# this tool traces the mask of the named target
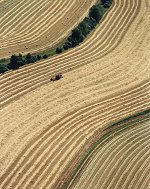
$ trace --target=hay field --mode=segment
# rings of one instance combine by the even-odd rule
[[[28,52],[35,52],[40,51],[46,48],[50,48],[54,46],[58,43],[70,33],[72,28],[80,22],[84,18],[87,13],[89,9],[97,0],[62,0],[58,1],[48,0],[6,0],[4,1],[0,1],[0,57],[8,57],[12,54],[16,54],[20,53],[24,54]]]
[[[76,179],[76,183],[70,188],[81,189],[91,188],[96,189],[100,189],[98,188],[105,189],[111,188],[118,189],[127,189],[125,188],[132,189],[130,188],[138,189],[136,188],[143,189],[148,189],[150,185],[150,125],[150,120],[148,119],[143,121],[139,121],[136,123],[128,123],[128,129],[122,128],[114,134],[110,135],[108,141],[100,145],[92,156],[92,157],[83,170],[78,179]]]
[[[102,22],[83,44],[60,55],[52,57],[46,60],[0,76],[0,103],[1,107],[0,112],[1,117],[0,128],[0,188],[27,189],[36,188],[61,188],[74,167],[83,155],[85,150],[89,147],[90,142],[95,139],[98,132],[112,122],[146,109],[150,107],[150,29],[150,2],[147,0],[114,0],[113,6]],[[58,82],[50,83],[50,77],[58,71],[63,73],[64,78]]]

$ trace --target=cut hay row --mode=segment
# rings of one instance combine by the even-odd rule
[[[85,43],[82,45],[82,49],[84,49],[81,51],[81,49],[79,49],[79,51],[76,48],[75,53],[73,53],[71,52],[71,54],[69,53],[70,54],[69,57],[67,56],[67,58],[69,58],[70,59],[71,55],[78,55],[78,57],[74,57],[75,58],[75,60],[78,60],[79,61],[79,60],[82,60],[80,54],[79,54],[79,51],[81,51],[80,53],[82,53],[81,55],[83,56],[84,55],[84,58],[85,58],[86,53],[89,56],[90,54],[89,54],[89,51],[91,53],[91,51],[90,50],[92,50],[93,51],[94,49],[93,48],[94,41],[96,41],[96,40],[102,40],[98,38],[95,38],[95,35],[97,36],[97,35],[100,32],[100,30],[96,32],[96,34],[93,35],[91,38],[89,38],[90,39],[90,41],[89,40]],[[61,56],[61,57],[59,56],[58,59],[56,57],[54,59],[56,59],[54,63],[56,63],[58,60],[61,61],[63,59],[64,60],[66,58],[67,53],[65,54],[65,57],[64,56]],[[106,30],[103,31],[107,34],[103,36],[103,35],[101,36],[103,40],[106,38],[106,36],[108,36],[109,33],[110,31],[108,31],[108,33],[106,33],[107,31]],[[116,4],[116,6],[114,6],[114,11],[117,8],[118,9],[118,13],[120,8],[121,8],[122,4],[120,4],[120,6],[118,6],[118,4]],[[118,20],[120,17],[121,14],[123,14],[123,11],[125,11],[126,10],[126,6],[127,4],[124,5],[124,8],[123,11],[121,11],[121,14],[119,14],[119,16],[118,16]],[[37,70],[38,66],[40,66],[40,69],[42,69],[41,62],[40,65],[39,65],[37,63],[36,68],[35,68],[36,70],[35,71],[39,71],[39,70]],[[116,17],[117,13],[113,15],[113,18],[110,20],[110,24],[112,21]],[[44,65],[47,66],[49,65],[49,60],[45,62],[47,62],[47,64]],[[12,80],[13,79],[13,77],[7,78],[10,79],[11,81],[14,81]],[[92,42],[93,41],[92,45],[91,43],[88,45],[87,44],[91,41]],[[112,30],[112,29],[116,23],[114,23],[113,27],[109,29]],[[30,70],[31,68],[34,68],[34,65],[33,66],[30,66]],[[106,22],[107,25],[107,27],[109,26],[109,23]],[[91,47],[90,50],[89,49],[88,47],[89,47],[89,45],[91,45]],[[95,52],[92,54],[92,56],[95,56]],[[63,62],[63,64],[65,63],[65,64],[68,64],[68,62]],[[26,67],[25,70],[21,70],[24,71],[22,73],[24,73],[26,71]],[[97,42],[97,47],[99,45],[99,42]],[[53,58],[49,59],[53,61]],[[95,38],[95,40],[93,41],[93,38]],[[86,47],[86,49],[84,48],[83,47]],[[86,50],[88,49],[88,51],[85,51]],[[135,10],[137,7],[135,7]],[[103,29],[103,28],[100,28],[100,29]],[[113,37],[110,35],[110,37]],[[99,49],[97,49],[97,52]],[[84,54],[84,51],[85,51],[85,54]],[[96,54],[96,57],[97,57],[97,54]],[[77,59],[79,57],[80,59]],[[66,61],[69,61],[66,59]],[[19,73],[19,76],[21,73]],[[127,20],[129,20],[129,18]],[[74,49],[73,52],[74,52]],[[107,30],[109,30],[107,29]],[[102,33],[102,34],[104,34]],[[107,44],[105,43],[105,44]],[[82,52],[83,51],[83,53]],[[63,57],[61,58],[61,57]],[[75,63],[77,63],[75,62]],[[28,70],[28,71],[30,71]],[[32,71],[34,71],[32,70]],[[12,74],[10,73],[10,74]],[[122,9],[121,9],[122,10]],[[116,12],[117,12],[117,11]],[[135,15],[134,15],[135,16]],[[98,36],[99,37],[99,36]],[[101,42],[101,41],[100,41]],[[107,41],[108,42],[108,41]],[[84,51],[83,51],[84,50]],[[78,54],[79,54],[79,55]],[[87,57],[86,58],[87,58]],[[84,59],[83,59],[84,60]],[[53,62],[52,62],[53,63]],[[28,69],[28,68],[27,68]],[[18,74],[17,74],[18,75]]]
[[[125,165],[125,162],[127,166],[127,161],[129,162],[132,158],[133,162],[137,161],[137,159],[132,157],[138,156],[139,158],[139,150],[140,152],[140,158],[142,155],[142,158],[141,157],[140,162],[147,150],[149,145],[148,141],[147,141],[149,137],[146,137],[145,135],[144,139],[141,140],[129,149],[129,151],[126,151],[129,153],[130,151],[135,152],[126,157],[126,161],[122,164]],[[121,178],[123,177],[124,178],[123,176],[125,176],[123,170],[124,172],[123,165],[122,167],[120,162],[120,165],[119,172],[121,168],[123,173],[121,174],[122,173],[118,173],[121,175],[116,175],[116,173],[113,180],[119,177],[117,176],[121,177],[120,178],[118,179],[120,182],[120,179]],[[109,188],[114,185],[109,179],[107,179],[107,183],[110,183],[108,184],[106,184],[107,185],[108,185]],[[116,183],[115,184],[116,185],[120,185],[125,182],[122,181],[120,184],[118,184],[119,182]],[[113,167],[116,169],[117,169],[117,166]],[[127,171],[128,170],[125,170],[125,175]],[[105,186],[105,185],[105,183],[102,185]],[[109,174],[108,177],[110,176]],[[140,143],[140,147],[139,145]],[[133,164],[132,165],[133,167]]]
[[[132,137],[134,132],[136,128],[134,127],[136,124],[136,122],[132,121],[132,123],[128,126],[133,127],[129,130],[130,131],[125,133],[128,134],[129,134],[128,136],[126,135],[124,136],[124,135],[123,131],[117,138],[114,138],[114,135],[118,134],[118,131],[115,131],[114,133],[102,140],[103,141],[99,143],[95,150],[99,149],[97,148],[103,148],[104,155],[111,151],[111,149],[112,145],[117,146],[117,150],[115,147],[115,153],[120,150],[122,149],[121,143],[125,140],[127,141],[128,140],[128,143],[131,141],[131,137]],[[95,164],[95,168],[98,168],[96,169],[91,169],[90,172],[91,176],[95,172],[99,170],[99,164],[98,159],[95,158],[93,163]],[[108,158],[103,158],[102,157],[103,161],[101,165],[101,168],[105,169],[103,162],[108,160],[107,164],[108,162],[109,164],[109,159],[111,154],[110,154],[106,157]],[[140,128],[139,127],[137,137],[141,136],[144,133],[143,130]],[[90,155],[94,153],[91,151],[89,155],[87,157],[88,158],[86,161],[87,163],[87,160],[89,163],[93,160],[89,160],[89,156],[92,156]],[[92,183],[92,180],[88,180],[84,182],[86,182],[86,183],[88,187],[91,181]],[[80,167],[79,172],[82,168],[81,166],[86,166],[87,169],[88,165],[88,164],[84,165],[83,162]],[[119,133],[125,129],[122,124],[122,126],[119,130]],[[69,185],[68,188],[69,188],[74,180],[72,180]],[[106,140],[106,145],[103,145],[103,144]],[[129,141],[128,139],[130,134],[130,139]],[[108,144],[107,141],[109,140],[110,137],[110,140]],[[77,176],[78,172],[77,172],[75,176]],[[82,179],[86,180],[86,177]],[[124,138],[123,140],[122,137],[123,135],[124,137]],[[92,155],[94,158],[95,153],[94,155]],[[98,139],[101,140],[101,138]],[[113,141],[112,139],[113,137]],[[111,148],[108,148],[109,147]],[[91,185],[90,186],[91,188]]]
[[[76,0],[72,1],[58,1],[60,2],[44,0],[46,1],[41,1],[33,0],[35,1],[28,0],[26,1],[11,2],[11,4],[4,3],[3,7],[5,7],[8,12],[1,13],[0,24],[0,42],[1,46],[0,51],[0,57],[10,56],[12,54],[17,53],[38,51],[40,49],[52,46],[59,41],[64,37],[66,37],[73,27],[87,14],[88,8],[94,4],[97,0],[91,1],[92,0],[84,1],[80,1],[82,2]],[[8,8],[13,5],[10,9]]]
[[[116,136],[104,145],[100,146],[93,156],[93,157],[83,170],[75,184],[70,188],[88,188],[92,187],[93,189],[100,188],[116,188],[114,189],[121,188],[140,188],[144,189],[148,188],[148,181],[147,179],[149,174],[145,177],[146,183],[140,181],[143,176],[143,173],[150,171],[150,167],[146,167],[144,166],[149,165],[150,161],[150,154],[149,150],[150,146],[150,121],[146,121],[143,123],[139,123],[133,128],[123,132],[117,136]]]
[[[112,33],[107,29],[108,33],[106,32],[104,28],[99,27],[97,30],[96,34],[100,33],[98,36],[99,38],[94,39],[95,35],[95,33],[92,37],[92,41],[91,42],[87,42],[80,47],[79,52],[77,48],[78,55],[77,57],[77,53],[72,53],[72,51],[67,53],[63,56],[56,57],[41,63],[36,64],[36,68],[35,65],[24,68],[14,75],[15,74],[11,73],[9,78],[9,73],[3,80],[2,77],[0,83],[2,86],[2,90],[0,94],[1,94],[2,100],[8,99],[9,97],[13,98],[13,93],[15,94],[19,92],[20,90],[23,94],[27,88],[27,91],[29,91],[31,86],[32,91],[34,87],[45,84],[45,83],[49,82],[50,76],[51,75],[58,71],[66,72],[67,71],[75,68],[86,63],[89,63],[94,61],[98,61],[101,57],[101,50],[99,49],[102,41],[100,40],[104,40],[104,44],[107,45],[109,40],[110,48],[111,48],[110,38],[115,35]],[[120,20],[120,16],[129,22],[129,26],[130,24],[130,19],[132,22],[132,17],[135,17],[139,10],[140,3],[141,2],[137,1],[134,6],[134,12],[133,10],[133,6],[127,6],[129,2],[125,2],[122,6],[121,2],[119,7],[117,3],[116,4],[116,5],[112,11],[116,9],[116,14],[113,15],[112,19],[109,20],[110,24],[110,29],[113,32],[113,28],[119,27],[116,23]],[[114,65],[117,67],[112,67],[108,64],[107,63],[103,65],[102,69],[106,70],[109,73],[112,69],[116,71],[117,71],[116,68],[120,68],[118,69],[119,74],[121,69],[122,70],[125,68],[120,66],[127,66],[122,62],[119,61],[119,65]],[[127,9],[129,12],[133,12],[132,16],[129,14],[128,16],[125,14]],[[103,36],[103,33],[100,32],[101,29],[105,31],[106,35]],[[97,48],[94,48],[93,44],[94,44],[96,40]],[[81,51],[85,52],[84,56],[82,55]],[[116,19],[114,18],[118,18],[115,23],[113,21]],[[118,17],[115,16],[119,13],[121,12]],[[107,36],[108,41],[103,39],[106,39],[106,36]],[[111,26],[111,22],[113,22],[112,28]],[[108,28],[109,25],[106,25],[106,28]],[[131,0],[130,3],[135,1]],[[83,48],[85,45],[86,49]],[[135,9],[137,11],[134,13]],[[126,58],[124,62],[127,61]],[[88,51],[85,50],[88,49]],[[92,54],[90,53],[93,52]],[[70,54],[69,56],[67,55]],[[104,69],[107,68],[109,69]],[[11,93],[8,92],[10,91]]]
[[[60,121],[56,126],[56,123],[53,129],[49,129],[40,136],[34,142],[34,144],[32,140],[32,147],[31,144],[26,148],[25,152],[21,153],[18,157],[18,161],[11,167],[11,177],[9,177],[10,169],[6,174],[7,182],[3,182],[6,184],[0,186],[8,187],[8,183],[16,189],[15,184],[22,184],[20,183],[23,176],[25,180],[29,185],[31,183],[27,180],[31,180],[34,175],[34,170],[41,174],[41,171],[36,171],[41,167],[47,165],[49,169],[48,170],[54,170],[58,165],[52,163],[56,161],[55,158],[57,158],[56,154],[58,153],[58,160],[60,161],[70,155],[70,150],[74,149],[77,150],[74,145],[75,145],[76,141],[82,137],[84,141],[85,135],[87,138],[93,133],[100,127],[99,119],[100,120],[102,116],[104,120],[100,122],[104,124],[106,119],[108,121],[112,118],[117,119],[116,114],[120,117],[123,113],[121,109],[117,111],[121,105],[117,104],[113,98],[112,102],[107,103],[113,104],[113,101],[116,105],[116,108],[112,108],[112,112],[106,109],[105,108],[106,115],[103,115],[102,111],[101,116],[97,116],[98,112],[100,115],[100,111],[104,109],[102,108],[104,107],[98,106],[94,116],[94,110],[93,112],[93,116],[91,110],[88,115],[84,116],[83,112],[78,113],[78,117],[76,116],[72,117],[68,120],[64,119],[64,121]],[[127,103],[127,106],[129,110],[123,109],[123,111],[130,113],[133,109],[131,105]],[[136,107],[136,103],[131,99],[130,100]],[[10,183],[11,180],[16,180],[14,184]],[[46,177],[46,173],[43,176],[44,179]],[[83,118],[81,123],[81,114]],[[58,170],[55,174],[55,176],[58,174]],[[79,140],[76,145],[80,144]],[[87,114],[87,109],[84,113]],[[63,157],[62,152],[65,152]],[[15,169],[13,174],[12,169]],[[44,120],[49,119],[45,117]],[[68,147],[69,149],[68,154],[67,151]],[[46,159],[47,163],[43,161]],[[38,163],[34,164],[36,160]],[[28,165],[30,165],[30,170],[28,166]],[[20,171],[22,174],[18,174]],[[34,187],[37,187],[39,183]],[[24,185],[20,185],[21,188]],[[107,114],[111,117],[106,116]],[[53,181],[54,177],[51,178]],[[61,146],[61,151],[59,150]],[[84,134],[84,137],[81,136]],[[53,147],[56,146],[56,149]],[[87,118],[90,117],[92,118]]]
[[[96,133],[103,127],[114,121],[146,109],[150,106],[149,70],[148,53],[141,52],[141,48],[147,50],[148,46],[147,41],[149,33],[144,33],[149,29],[141,26],[147,24],[148,20],[144,19],[146,16],[146,1],[142,1],[132,0],[133,1],[116,0],[114,6],[103,22],[89,38],[87,41],[78,47],[63,54],[13,72],[1,76],[1,104],[3,107],[0,111],[1,116],[0,135],[1,133],[0,148],[0,188],[50,188],[60,188],[63,177],[60,177],[65,169],[72,166],[74,157],[80,158],[81,151],[85,151],[84,146],[88,145],[90,137],[94,138],[94,134]],[[51,75],[57,71],[62,71],[64,74],[64,78],[58,82],[43,86],[23,96],[19,99],[13,102],[18,96],[30,91],[39,86],[48,83]],[[116,35],[115,39],[118,46],[112,51],[114,45],[108,42],[105,35],[105,42],[102,34],[113,29],[113,31],[108,38],[112,38]],[[104,53],[100,41],[109,49],[105,53],[110,53],[103,58]],[[71,170],[68,168],[64,176],[68,177]],[[118,24],[122,20],[120,30]],[[135,32],[136,26],[140,27]],[[145,21],[140,22],[141,18]],[[120,33],[116,33],[117,29]]]
[[[34,37],[40,37],[43,31],[43,29],[45,33],[45,29],[44,26],[48,24],[45,24],[48,22],[52,27],[54,20],[58,20],[58,16],[60,17],[58,13],[63,14],[61,13],[65,10],[62,8],[66,6],[70,8],[70,6],[71,5],[66,3],[68,2],[62,2],[60,1],[59,3],[53,2],[50,7],[47,5],[45,1],[39,1],[38,0],[37,5],[33,1],[32,4],[28,4],[28,6],[27,7],[24,3],[25,9],[24,11],[21,6],[21,10],[18,15],[16,15],[21,22],[25,22],[27,24],[24,26],[25,32],[22,28],[18,28],[22,31],[18,32],[16,38],[18,41],[19,43],[22,39],[23,42],[25,39],[26,43],[28,41],[32,42],[32,40],[35,41],[37,40]],[[42,13],[43,11],[38,13],[38,20],[36,19],[35,18],[33,23],[32,14],[34,16],[37,11],[35,8],[35,6],[39,10],[42,8],[46,8],[47,10]],[[7,22],[6,21],[7,25],[3,25],[6,27],[3,27],[5,32],[8,34],[5,35],[10,35],[7,32],[10,28],[8,27],[12,21],[12,19],[11,22]],[[11,45],[14,43],[16,43],[15,38],[11,39],[10,37],[11,44],[9,41],[9,44],[7,45]],[[18,22],[18,19],[15,23],[13,20],[13,24],[15,24],[15,26]],[[16,31],[16,28],[13,26],[10,27],[14,28],[12,29]],[[5,36],[4,32],[0,35]],[[32,7],[33,10],[30,10],[29,7]],[[19,37],[22,33],[23,36],[19,38]],[[52,15],[48,15],[48,12],[52,13],[50,14]],[[32,38],[31,38],[33,34],[35,36]],[[22,17],[24,17],[26,18],[24,19],[22,19]],[[29,35],[30,38],[26,37]],[[23,15],[21,18],[20,14],[21,15]],[[72,5],[71,6],[75,4],[70,4]],[[6,30],[5,28],[7,28],[7,31]],[[25,14],[22,13],[25,12]],[[19,24],[21,24],[20,21]],[[36,24],[34,24],[35,21]],[[27,33],[28,31],[29,33],[29,34]],[[30,19],[27,18],[29,17]],[[34,30],[32,29],[35,28]],[[48,29],[50,28],[45,28]],[[5,44],[4,42],[3,45]],[[14,14],[16,14],[15,12]],[[14,17],[13,19],[15,19]],[[33,25],[30,25],[31,24]]]

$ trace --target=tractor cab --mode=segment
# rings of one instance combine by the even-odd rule
[[[61,73],[59,73],[57,74],[51,78],[51,81],[56,81],[62,79],[60,78],[64,78],[63,77]]]

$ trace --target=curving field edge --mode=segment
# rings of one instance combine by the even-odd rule
[[[127,117],[125,118],[109,124],[110,125],[105,126],[102,130],[96,132],[95,137],[90,138],[89,140],[88,147],[86,145],[86,150],[80,154],[78,158],[78,162],[75,163],[77,164],[70,165],[66,168],[60,177],[55,188],[60,189],[69,189],[80,175],[82,172],[82,171],[87,164],[88,162],[94,154],[95,152],[99,147],[101,145],[105,144],[108,140],[125,130],[129,128],[134,126],[136,123],[140,123],[150,119],[150,108],[146,110]],[[66,176],[66,172],[68,172],[68,170],[70,174],[67,174],[67,178]]]

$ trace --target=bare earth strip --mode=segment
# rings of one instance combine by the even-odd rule
[[[0,57],[7,57],[13,54],[19,53],[36,52],[42,50],[46,48],[50,48],[60,41],[70,33],[71,29],[81,21],[87,14],[89,9],[97,0],[66,0],[62,1],[42,0],[13,0],[9,1],[0,2]]]
[[[61,188],[63,181],[60,177],[67,167],[71,167],[66,172],[66,178],[70,173],[71,169],[80,158],[88,146],[90,139],[95,136],[100,129],[112,122],[146,109],[150,107],[150,46],[149,42],[150,38],[150,6],[148,1],[144,0],[115,0],[112,8],[101,23],[85,42],[78,47],[60,55],[6,74],[0,77],[0,100],[1,106],[0,113],[1,117],[0,130],[0,188],[11,188],[15,189],[26,188]],[[62,71],[64,77],[62,80],[52,83],[49,82],[51,76],[58,71]],[[139,186],[143,181],[141,176],[141,183],[139,180]]]

